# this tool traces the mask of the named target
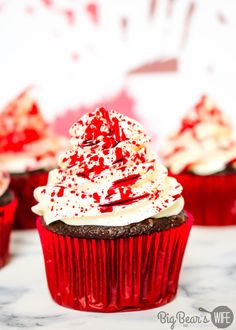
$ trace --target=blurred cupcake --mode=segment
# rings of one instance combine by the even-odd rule
[[[43,248],[48,284],[52,297],[58,304],[78,310],[104,312],[113,312],[125,310],[140,310],[159,306],[172,300],[176,294],[181,263],[192,223],[192,217],[183,210],[184,202],[181,194],[182,188],[174,178],[168,177],[166,168],[159,163],[150,147],[150,140],[144,132],[142,126],[135,121],[114,111],[107,112],[103,107],[84,116],[70,128],[71,148],[59,161],[60,168],[50,172],[47,186],[37,188],[34,195],[38,203],[32,210],[43,217],[36,220]]]
[[[33,195],[33,191],[38,185],[42,185],[47,182],[48,170],[56,167],[56,155],[60,149],[65,148],[65,139],[52,132],[44,120],[40,112],[38,105],[28,91],[24,91],[4,108],[0,114],[0,169],[4,170],[10,173],[11,177],[11,188],[15,193],[18,199],[18,204],[15,222],[16,227],[24,229],[31,228],[35,228],[35,224],[36,216],[31,212],[31,207],[35,202]]]
[[[9,243],[10,235],[14,218],[14,214],[16,207],[17,202],[15,197],[13,193],[9,189],[10,180],[10,176],[4,172],[0,171],[0,268],[6,264],[8,257]]]
[[[184,189],[183,195],[186,203],[186,207],[193,215],[195,219],[195,224],[204,225],[217,225],[219,226],[236,224],[236,143],[233,137],[232,127],[227,119],[219,109],[207,96],[203,96],[200,101],[194,108],[190,110],[186,117],[182,120],[180,128],[176,133],[170,136],[166,144],[164,152],[164,160],[172,175],[183,185]]]

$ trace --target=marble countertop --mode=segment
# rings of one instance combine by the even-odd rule
[[[42,255],[37,231],[30,231],[14,232],[12,236],[11,249],[11,259],[8,265],[0,270],[0,330],[31,329],[53,330],[57,329],[72,330],[76,329],[87,330],[146,329],[171,329],[171,323],[161,324],[157,316],[158,312],[164,311],[170,316],[174,315],[179,311],[184,311],[187,316],[202,316],[198,309],[201,307],[211,311],[218,306],[227,305],[235,314],[234,323],[227,329],[236,329],[236,226],[225,228],[210,228],[194,227],[190,236],[188,247],[183,264],[177,297],[173,302],[159,308],[146,311],[110,314],[91,313],[74,311],[56,305],[51,299],[47,288]],[[218,329],[210,322],[206,324],[188,324],[187,329]],[[187,326],[176,322],[173,329],[183,329]]]

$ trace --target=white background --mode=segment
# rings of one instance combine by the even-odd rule
[[[57,114],[65,112],[67,108],[86,106],[93,107],[94,104],[102,104],[103,100],[115,97],[121,90],[125,90],[135,101],[135,109],[146,127],[153,134],[161,137],[178,125],[179,119],[190,106],[195,103],[201,94],[208,93],[230,117],[236,126],[236,97],[235,93],[236,79],[236,2],[232,0],[197,1],[181,0],[172,1],[164,0],[156,1],[155,11],[150,14],[152,0],[101,0],[93,1],[98,11],[98,23],[94,22],[86,9],[92,1],[51,0],[53,6],[46,6],[42,0],[0,0],[0,107],[24,88],[30,85],[38,86],[38,96],[47,119],[52,122]],[[169,58],[178,58],[178,71],[170,73],[158,73],[130,75],[127,72],[140,65],[158,59],[164,60]],[[70,10],[76,14],[72,25],[64,12]],[[186,33],[184,27],[188,22],[187,14],[191,7],[194,7]],[[124,17],[129,22],[126,31],[121,27],[121,21]]]

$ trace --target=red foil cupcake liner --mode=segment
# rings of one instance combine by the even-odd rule
[[[33,196],[34,189],[38,187],[38,186],[42,186],[47,184],[48,175],[48,171],[38,171],[34,172],[31,172],[20,174],[11,175],[11,182],[10,187],[15,193],[17,197],[18,201],[18,206],[15,214],[15,218],[14,227],[18,229],[32,229],[36,228],[36,219],[39,217],[31,211],[31,207],[36,204],[36,202]]]
[[[9,244],[10,236],[14,219],[14,214],[17,204],[17,202],[16,197],[14,200],[6,205],[2,206],[0,206],[0,268],[5,265],[8,259],[9,253]]]
[[[194,224],[198,225],[213,226],[217,226],[236,225],[236,174],[217,175],[201,176],[193,174],[179,174],[177,175],[169,174],[175,177],[179,183],[183,186],[183,196],[185,200],[185,206],[192,214],[194,218]]]
[[[53,233],[43,226],[39,218],[37,224],[43,250],[48,285],[52,298],[60,305],[82,311],[113,312],[149,309],[160,306],[169,302],[175,297],[177,289],[180,270],[185,249],[193,220],[192,216],[188,214],[188,220],[179,226],[160,232],[132,237],[112,239],[90,239],[74,238]]]

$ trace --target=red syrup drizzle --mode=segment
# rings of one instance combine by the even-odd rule
[[[100,174],[111,166],[114,165],[117,171],[125,172],[126,164],[130,158],[130,154],[127,150],[123,150],[119,145],[120,142],[128,140],[117,116],[110,116],[109,112],[103,108],[99,108],[95,113],[91,113],[87,115],[87,121],[83,122],[83,118],[76,123],[76,126],[84,127],[84,132],[77,137],[81,140],[80,147],[85,149],[88,148],[89,152],[86,158],[89,157],[89,161],[88,163],[83,155],[78,155],[77,152],[62,160],[67,163],[67,169],[77,165],[80,171],[77,175],[92,181],[96,180],[96,176]],[[141,178],[140,174],[132,174],[119,180],[115,180],[107,191],[105,199],[107,203],[101,202],[101,198],[99,191],[89,196],[94,199],[94,204],[97,205],[101,213],[112,212],[114,206],[122,206],[137,202],[142,199],[150,197],[150,194],[146,192],[140,196],[136,196],[131,187]],[[110,152],[112,148],[115,148],[115,159],[111,165],[109,166],[105,164],[105,158]],[[140,155],[137,150],[137,154],[134,155],[134,164],[144,163],[146,159],[144,155]],[[146,171],[153,170],[154,166],[150,165]],[[65,191],[60,190],[60,196],[62,196]],[[96,155],[96,149],[99,148],[99,153]],[[134,140],[134,145],[138,144]],[[134,165],[134,170],[137,168]],[[82,198],[83,191],[81,195]]]
[[[112,212],[114,206],[118,206],[122,205],[123,206],[131,204],[140,200],[148,197],[150,195],[147,193],[140,196],[126,199],[124,197],[126,194],[123,195],[122,198],[114,202],[112,202],[108,204],[104,204],[99,207],[101,213]]]

